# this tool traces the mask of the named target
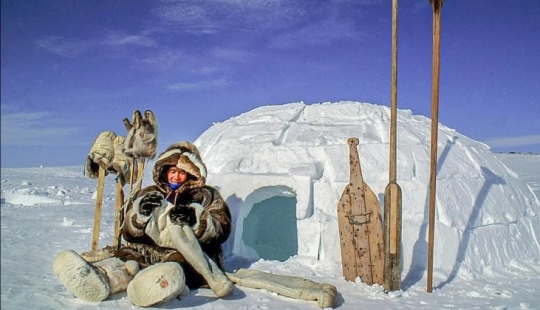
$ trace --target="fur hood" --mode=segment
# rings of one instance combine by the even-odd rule
[[[186,141],[181,141],[171,145],[162,153],[158,157],[154,165],[153,174],[153,179],[157,186],[166,193],[170,190],[166,177],[165,167],[170,166],[175,166],[185,171],[191,175],[188,179],[178,190],[179,191],[196,188],[202,188],[206,184],[207,171],[206,167],[202,160],[199,152],[196,146],[190,142]]]

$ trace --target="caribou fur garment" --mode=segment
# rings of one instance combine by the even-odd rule
[[[109,171],[108,167],[113,160],[114,156],[114,145],[113,140],[117,137],[115,133],[111,131],[105,131],[100,133],[94,142],[88,155],[87,156],[85,164],[85,174],[89,177],[94,179],[99,177],[99,168],[105,170],[105,175],[107,175]]]
[[[87,157],[85,164],[85,174],[89,177],[94,179],[99,177],[99,168],[104,169],[104,176],[108,175],[109,173],[117,175],[122,185],[124,185],[130,178],[130,169],[133,164],[133,159],[125,154],[124,151],[125,137],[116,135],[113,131],[103,131],[96,139]],[[134,171],[134,175],[137,175],[137,166],[133,166]]]
[[[125,154],[131,157],[138,158],[148,158],[153,159],[157,151],[158,133],[158,127],[157,120],[151,110],[146,110],[144,113],[144,118],[139,110],[135,110],[133,114],[132,122],[131,124],[127,118],[122,119],[127,131],[127,135],[125,141]]]
[[[124,152],[125,137],[121,136],[116,136],[113,141],[114,153],[113,159],[110,164],[107,168],[107,171],[111,173],[116,174],[121,185],[124,185],[130,181],[131,177],[131,170],[133,169],[134,176],[136,176],[138,172],[138,168],[137,165],[134,165],[134,161],[132,157],[127,156]]]
[[[173,261],[180,262],[186,274],[186,283],[191,288],[206,284],[203,278],[188,264],[180,253],[158,242],[166,239],[162,234],[159,241],[153,240],[146,231],[148,224],[156,221],[155,216],[165,216],[170,225],[187,225],[183,223],[176,223],[174,217],[170,217],[168,213],[174,213],[176,208],[192,208],[195,219],[191,227],[200,244],[202,250],[224,271],[222,245],[229,237],[231,230],[231,216],[229,207],[216,189],[205,184],[206,180],[206,167],[202,161],[199,152],[195,146],[189,142],[179,142],[170,146],[159,156],[154,165],[153,172],[153,177],[156,184],[144,188],[134,196],[132,202],[127,205],[122,233],[124,239],[131,244],[122,249],[116,256],[128,259],[137,259],[144,267],[158,262]],[[169,166],[176,166],[189,173],[188,180],[181,185],[177,190],[172,190],[166,180],[166,171]],[[148,197],[155,199],[160,199],[158,203],[152,203],[152,208],[160,208],[149,212],[143,206]]]
[[[153,173],[153,179],[157,186],[161,188],[161,190],[166,192],[169,188],[169,187],[166,177],[166,168],[170,166],[175,166],[189,173],[191,177],[185,182],[179,190],[181,193],[187,189],[203,187],[206,183],[207,171],[205,164],[203,163],[199,152],[195,145],[186,141],[180,141],[169,146],[164,152],[160,154],[155,163]]]

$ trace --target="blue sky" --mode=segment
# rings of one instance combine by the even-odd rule
[[[1,167],[59,166],[82,165],[97,135],[106,129],[125,136],[122,118],[131,116],[134,110],[153,110],[159,122],[159,152],[171,143],[180,140],[194,140],[214,123],[223,121],[259,106],[302,101],[309,103],[350,100],[390,105],[391,0],[296,0],[106,1],[66,0],[32,1],[1,0]],[[489,143],[495,151],[540,152],[540,0],[486,0],[466,1],[446,0],[442,10],[441,65],[439,121],[474,139]],[[398,108],[411,110],[416,114],[431,116],[432,10],[428,0],[401,0],[399,6]]]

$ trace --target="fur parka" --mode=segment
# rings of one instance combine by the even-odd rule
[[[206,184],[207,170],[196,147],[190,142],[182,141],[169,146],[156,160],[153,170],[153,178],[156,184],[144,188],[137,193],[126,209],[122,234],[128,245],[122,247],[115,255],[123,260],[136,259],[143,268],[160,262],[174,261],[181,264],[186,274],[186,284],[192,289],[206,284],[205,280],[189,264],[178,251],[158,245],[145,231],[151,215],[144,211],[143,202],[155,198],[159,209],[172,203],[175,208],[193,207],[196,219],[190,226],[193,230],[204,253],[214,260],[220,269],[224,270],[222,245],[229,237],[231,230],[231,215],[227,204],[216,189]],[[166,180],[166,172],[169,166],[175,166],[189,173],[189,178],[177,189],[173,191]],[[173,223],[174,219],[169,214]]]

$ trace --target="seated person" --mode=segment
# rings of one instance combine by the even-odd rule
[[[91,265],[74,251],[65,251],[58,254],[53,265],[54,272],[60,280],[76,297],[89,301],[100,301],[105,299],[111,294],[127,289],[129,299],[138,306],[147,306],[174,298],[184,291],[186,286],[190,289],[209,286],[218,297],[224,297],[232,291],[233,285],[224,273],[222,244],[227,240],[231,231],[231,216],[228,206],[216,189],[206,184],[206,168],[196,147],[189,142],[182,141],[169,146],[156,160],[153,170],[153,178],[156,184],[147,187],[138,192],[127,205],[122,228],[122,236],[128,243],[117,250],[107,246],[104,250],[114,256]],[[168,281],[150,281],[143,280],[157,276]],[[178,286],[171,291],[169,285]],[[152,291],[153,296],[146,296]]]

